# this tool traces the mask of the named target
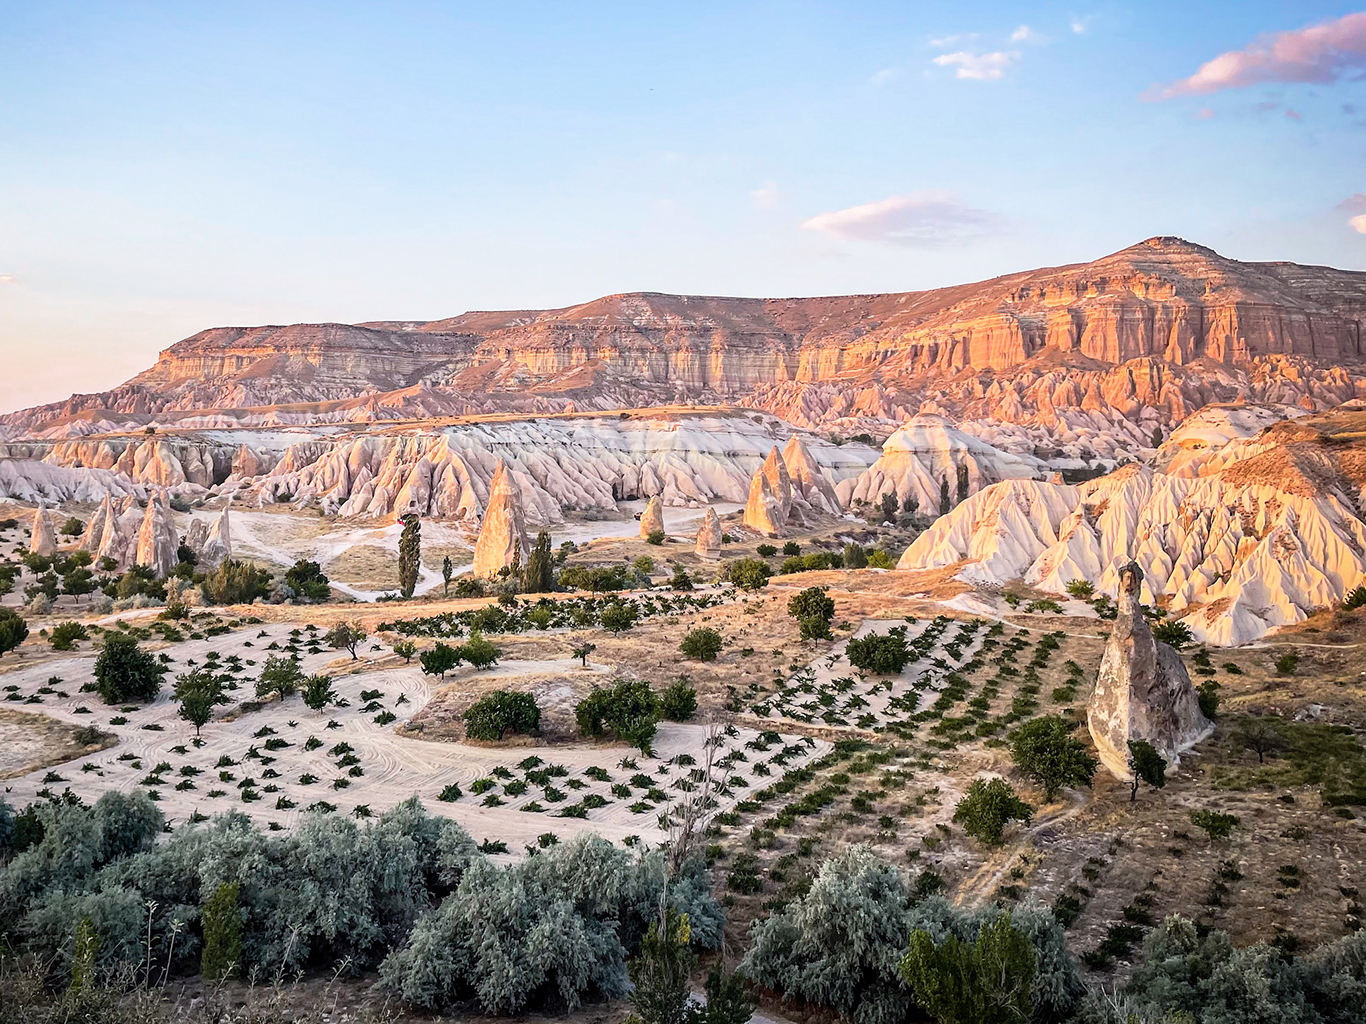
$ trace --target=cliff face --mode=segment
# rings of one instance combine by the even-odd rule
[[[1279,263],[1240,263],[1178,238],[1154,238],[1094,262],[1015,274],[983,282],[921,292],[794,299],[760,299],[640,294],[614,295],[560,310],[470,313],[437,322],[208,329],[165,350],[155,365],[118,389],[3,417],[13,432],[64,418],[96,419],[106,411],[141,417],[171,410],[227,410],[298,403],[359,402],[348,410],[316,410],[317,417],[337,419],[440,413],[611,407],[698,398],[772,405],[828,383],[844,393],[873,385],[895,392],[970,370],[1008,378],[1050,356],[1077,371],[1103,373],[1128,361],[1151,361],[1150,380],[1108,382],[1112,390],[1150,390],[1171,421],[1185,415],[1186,387],[1165,390],[1162,378],[1185,366],[1198,376],[1223,370],[1251,383],[1266,360],[1282,359],[1316,368],[1363,364],[1366,274]],[[1085,392],[1060,396],[1067,407],[1105,400],[1094,380]]]

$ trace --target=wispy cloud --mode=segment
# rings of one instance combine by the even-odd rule
[[[15,283],[17,279],[14,274],[0,274],[0,285]]]
[[[1346,15],[1336,20],[1262,37],[1243,49],[1224,53],[1207,62],[1188,78],[1150,91],[1144,98],[1161,99],[1207,94],[1272,82],[1331,84],[1347,77],[1356,77],[1366,72],[1366,11]]]
[[[750,193],[752,199],[755,205],[762,209],[772,208],[781,200],[782,194],[775,182],[768,181]]]
[[[933,59],[933,63],[942,67],[956,67],[956,78],[983,81],[998,80],[1002,78],[1010,65],[1019,59],[1020,53],[1012,51],[998,51],[983,53],[976,53],[965,51],[959,51],[941,55]]]
[[[1073,17],[1070,22],[1070,29],[1075,34],[1084,34],[1088,29],[1093,16]]]
[[[1037,32],[1027,25],[1020,25],[1010,36],[1010,41],[1014,43],[1031,42],[1035,42],[1040,41],[1041,37]]]
[[[966,43],[976,41],[979,37],[979,33],[967,33],[957,34],[931,39],[929,44],[932,48],[939,49],[944,49]]]
[[[931,248],[970,240],[994,230],[1000,223],[995,215],[964,203],[951,192],[942,190],[924,190],[817,215],[803,222],[801,227],[845,240],[880,242],[919,247]]]
[[[1347,223],[1356,231],[1366,236],[1366,214],[1361,214],[1350,218]]]

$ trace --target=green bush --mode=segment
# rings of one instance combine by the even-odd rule
[[[659,700],[646,682],[638,680],[618,680],[611,689],[596,689],[576,706],[576,719],[580,733],[587,738],[597,738],[610,734],[648,754],[654,737],[660,713]]]
[[[458,660],[466,661],[479,670],[484,670],[497,662],[503,652],[476,630],[467,642],[460,644],[455,650]]]
[[[684,656],[700,661],[714,661],[723,647],[723,639],[719,631],[710,627],[698,627],[688,632],[683,638],[680,644],[680,649]]]
[[[789,599],[787,607],[788,615],[800,622],[810,618],[817,618],[829,622],[835,617],[835,604],[825,587],[812,587],[803,590]]]
[[[293,656],[271,655],[266,660],[255,688],[256,697],[263,698],[276,693],[282,701],[297,692],[304,679],[304,674],[298,661]]]
[[[777,554],[778,549],[773,544],[767,543],[760,543],[756,548],[756,553],[763,558],[770,558]]]
[[[106,704],[148,703],[155,699],[160,690],[162,676],[168,671],[155,657],[140,648],[136,636],[111,631],[106,633],[102,648],[94,666],[96,689]]]
[[[911,934],[908,951],[900,964],[901,973],[914,994],[915,1000],[941,1024],[1011,1024],[1029,1019],[1033,1009],[1030,992],[1035,973],[1035,956],[1032,944],[1024,934],[1012,927],[1009,913],[980,928],[975,942],[962,942],[952,932],[938,944],[928,931],[918,930]]]
[[[682,722],[690,719],[697,713],[698,703],[695,689],[684,680],[680,679],[663,690],[659,695],[659,704],[661,716],[670,721]]]
[[[885,634],[870,633],[865,637],[849,640],[846,650],[846,657],[856,668],[879,675],[898,675],[910,660],[911,653],[906,642],[906,628],[898,625]]]
[[[1088,753],[1086,747],[1072,735],[1072,725],[1068,720],[1055,716],[1043,716],[1030,721],[1017,729],[1012,738],[1012,756],[1017,768],[1044,788],[1046,800],[1051,801],[1062,787],[1089,786],[1099,765],[1098,761]]]
[[[481,699],[467,709],[463,716],[467,736],[472,739],[486,741],[498,741],[503,739],[507,733],[529,734],[539,730],[541,712],[534,696],[528,693],[498,690]]]
[[[219,605],[234,604],[251,604],[256,598],[269,596],[271,586],[271,574],[253,564],[232,559],[225,559],[220,566],[206,577],[201,586],[204,597],[210,603]],[[124,582],[120,581],[120,596],[130,596],[122,594]]]
[[[615,634],[632,629],[638,617],[637,606],[632,602],[614,601],[601,610],[599,620],[603,628]]]
[[[1202,809],[1190,812],[1190,820],[1192,824],[1204,830],[1212,841],[1228,839],[1233,829],[1240,824],[1240,819],[1234,815]]]
[[[989,780],[978,778],[970,784],[963,799],[957,804],[952,820],[961,825],[966,834],[989,846],[1000,845],[1003,841],[1005,824],[1012,820],[1028,823],[1032,818],[1033,809],[1018,798],[1014,790],[1004,779],[996,778]]]
[[[760,559],[740,558],[728,564],[728,579],[738,587],[746,591],[756,591],[766,586],[772,574],[768,564]]]
[[[330,596],[331,591],[329,578],[323,573],[318,562],[302,559],[295,562],[285,574],[284,581],[300,599],[311,602],[326,602]]]
[[[49,635],[49,641],[52,648],[58,651],[69,651],[75,649],[76,643],[89,638],[89,633],[84,625],[75,621],[64,621],[53,627]]]
[[[243,961],[241,912],[238,905],[240,886],[237,881],[219,883],[204,907],[202,916],[203,948],[201,956],[201,973],[207,981],[218,981],[240,971]]]
[[[1165,619],[1156,623],[1152,628],[1152,633],[1155,640],[1179,650],[1193,642],[1194,638],[1192,631],[1184,622]]]
[[[0,656],[19,646],[28,635],[28,627],[24,617],[10,607],[0,607]]]
[[[456,648],[439,641],[432,648],[422,652],[419,657],[422,673],[429,675],[437,675],[444,680],[444,675],[460,664],[461,658]]]

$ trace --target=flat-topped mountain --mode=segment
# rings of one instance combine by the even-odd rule
[[[920,292],[785,299],[736,298],[639,293],[613,295],[563,309],[468,313],[439,321],[212,328],[163,350],[155,365],[114,390],[11,414],[3,421],[21,430],[69,417],[232,409],[371,399],[352,419],[406,410],[413,414],[622,406],[697,399],[775,405],[755,391],[783,384],[904,389],[962,371],[987,371],[1007,377],[1021,367],[1057,359],[1080,372],[1099,371],[1133,360],[1251,372],[1264,359],[1291,358],[1319,368],[1362,365],[1363,324],[1366,320],[1366,273],[1284,263],[1244,263],[1181,239],[1158,236],[1091,263],[1029,271],[969,284]]]

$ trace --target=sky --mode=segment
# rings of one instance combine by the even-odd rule
[[[1366,270],[1366,2],[1150,2],[718,2],[261,2],[0,0],[0,411],[109,388],[151,364],[160,350],[201,329],[227,324],[440,319],[471,309],[552,308],[626,291],[775,296],[916,290],[1099,257],[1156,234],[1179,235],[1243,260],[1278,259]]]

